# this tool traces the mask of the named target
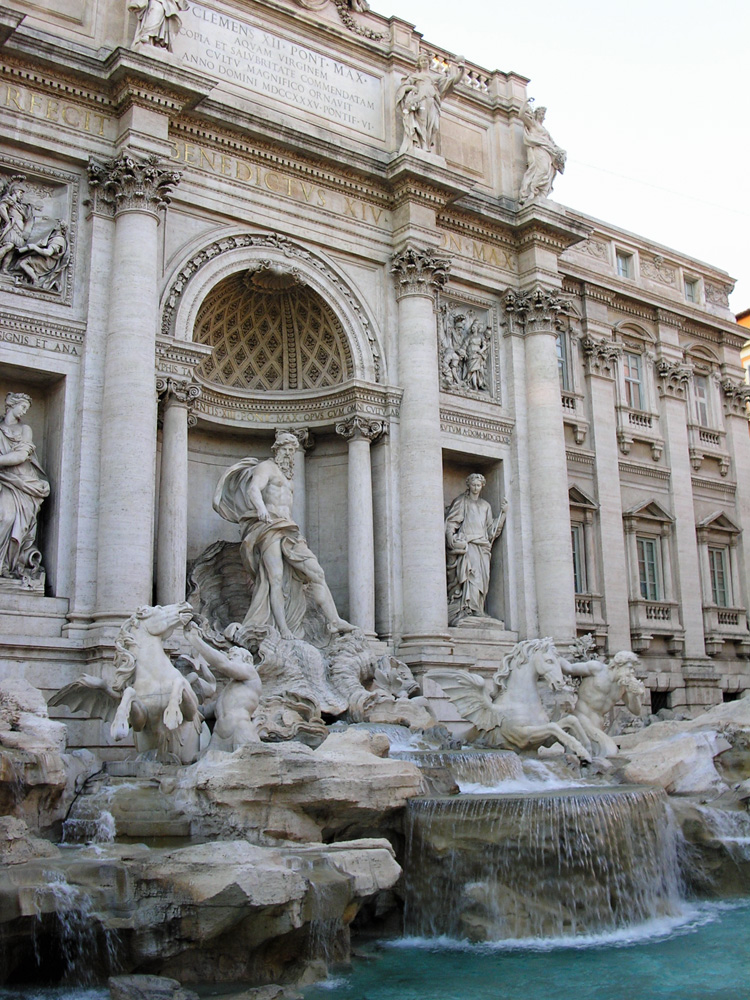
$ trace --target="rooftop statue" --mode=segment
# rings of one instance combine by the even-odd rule
[[[467,477],[465,491],[451,503],[447,513],[445,524],[449,613],[449,625],[456,625],[468,617],[486,617],[485,605],[490,583],[490,562],[492,546],[502,533],[507,516],[508,500],[503,498],[499,515],[495,518],[489,503],[479,496],[487,480],[481,474],[475,473]]]
[[[399,109],[402,117],[404,133],[399,155],[413,148],[432,152],[437,140],[441,110],[442,99],[464,76],[464,62],[460,60],[455,69],[447,73],[430,71],[430,57],[422,51],[418,57],[415,71],[403,79],[396,93],[396,105]]]
[[[299,443],[294,434],[277,432],[272,458],[260,461],[254,458],[244,459],[226,471],[217,485],[213,502],[214,509],[225,519],[239,524],[241,532],[240,555],[252,585],[251,603],[242,625],[253,628],[275,626],[283,639],[304,638],[303,622],[307,609],[306,595],[310,597],[325,618],[330,633],[354,631],[354,627],[339,616],[322,569],[292,517],[294,459]]]
[[[489,744],[514,749],[533,749],[551,741],[557,741],[581,759],[591,761],[589,738],[580,720],[574,715],[567,715],[555,722],[550,721],[541,699],[536,679],[543,679],[554,692],[565,692],[567,687],[561,666],[561,660],[550,638],[520,641],[504,659],[490,681],[468,671],[446,668],[429,670],[427,676],[441,686],[463,718],[472,723]]]
[[[42,502],[50,494],[50,485],[37,459],[31,428],[21,421],[33,401],[26,393],[10,393],[6,394],[4,418],[0,422],[0,577],[19,580],[25,589],[43,585],[42,556],[36,546],[37,520]]]
[[[609,665],[597,659],[592,659],[581,662],[570,662],[561,658],[562,672],[580,680],[573,714],[579,721],[599,756],[609,757],[617,755],[618,748],[615,742],[606,732],[607,724],[606,717],[620,700],[624,700],[629,711],[635,715],[640,715],[646,691],[644,684],[636,676],[635,670],[639,661],[635,652],[621,651],[616,654]]]
[[[181,29],[180,12],[188,10],[187,0],[131,0],[127,9],[136,12],[138,19],[138,23],[132,45],[151,45],[172,51],[172,41]]]
[[[523,206],[536,199],[547,197],[551,192],[556,174],[565,172],[566,152],[556,144],[543,124],[546,113],[546,107],[532,108],[533,98],[526,101],[521,110],[520,115],[524,125],[524,143],[527,149],[527,168],[522,181],[519,197],[519,204]]]

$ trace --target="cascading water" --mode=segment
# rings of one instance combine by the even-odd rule
[[[405,875],[405,928],[408,935],[433,937],[443,935],[478,941],[511,938],[571,936],[624,927],[680,910],[679,835],[663,793],[656,789],[620,787],[579,788],[526,794],[465,795],[411,800],[407,808]]]
[[[720,809],[707,806],[698,806],[698,811],[702,815],[707,831],[726,848],[729,853],[739,861],[750,861],[750,814],[736,810]]]
[[[457,783],[473,783],[484,786],[493,786],[505,781],[520,779],[523,774],[521,761],[518,755],[512,751],[474,750],[429,751],[421,750],[392,750],[390,756],[394,758],[409,761],[424,769],[442,768],[447,770]]]

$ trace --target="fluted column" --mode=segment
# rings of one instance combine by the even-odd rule
[[[532,548],[540,634],[558,639],[569,639],[575,635],[575,605],[566,453],[556,346],[557,328],[568,304],[555,293],[541,287],[530,291],[508,291],[505,297],[505,306],[511,331],[524,337],[526,367],[527,445],[531,490]]]
[[[157,378],[156,387],[163,409],[161,469],[159,488],[156,573],[157,577],[157,603],[162,604],[178,603],[185,600],[186,588],[188,497],[188,430],[197,420],[191,412],[195,400],[200,396],[201,390],[197,384],[172,378]]]
[[[158,315],[158,230],[160,212],[168,204],[170,191],[181,175],[162,165],[157,156],[139,157],[122,153],[112,160],[89,165],[89,182],[96,204],[108,207],[115,217],[115,226],[104,373],[101,443],[97,584],[97,620],[114,622],[140,605],[152,601],[153,536],[157,401],[154,389],[155,340]]]
[[[366,634],[375,635],[374,540],[372,484],[370,446],[383,431],[383,422],[355,416],[336,424],[336,432],[348,440],[348,564],[349,620],[361,628]]]
[[[395,277],[398,305],[399,379],[403,392],[400,414],[400,451],[399,470],[402,537],[403,623],[405,637],[433,636],[445,633],[447,626],[447,600],[445,559],[443,482],[440,431],[439,380],[435,307],[435,294],[447,281],[450,262],[430,250],[408,247],[393,257],[392,270]]]

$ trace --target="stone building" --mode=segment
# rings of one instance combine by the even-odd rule
[[[340,613],[421,672],[433,665],[488,667],[519,638],[550,634],[562,644],[591,631],[602,650],[635,649],[643,659],[654,707],[710,704],[747,688],[749,567],[743,532],[750,523],[750,456],[739,330],[727,304],[732,281],[725,272],[564,207],[546,197],[565,159],[528,101],[526,78],[457,63],[398,17],[387,19],[350,0],[3,0],[2,25],[0,292],[1,388],[32,397],[26,420],[51,489],[38,514],[44,577],[0,580],[0,646],[3,665],[48,691],[107,663],[116,626],[140,604],[183,600],[188,570],[216,541],[237,541],[237,528],[214,513],[211,496],[224,469],[245,456],[268,457],[276,428],[292,429],[302,444],[295,470],[295,516],[323,567]],[[496,515],[507,495],[507,523],[493,548],[485,614],[448,626],[444,511],[474,471],[485,475],[484,497]],[[99,723],[80,724],[78,739],[96,745]]]

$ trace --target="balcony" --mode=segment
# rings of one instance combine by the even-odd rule
[[[675,602],[638,599],[629,601],[631,637],[634,652],[646,652],[656,634],[667,639],[667,647],[670,653],[680,653],[684,645],[684,632],[679,615],[679,605]]]
[[[583,415],[583,395],[569,390],[561,389],[561,399],[564,423],[572,428],[576,444],[581,445],[585,442],[586,435],[590,424]]]
[[[714,605],[703,605],[703,621],[707,656],[715,656],[720,652],[725,642],[734,642],[739,644],[738,654],[744,656],[750,655],[750,630],[748,626],[747,612],[744,608],[722,607]]]
[[[701,467],[706,456],[718,460],[720,476],[724,477],[728,474],[730,467],[730,457],[725,443],[726,433],[722,430],[717,430],[690,423],[688,423],[688,435],[690,458],[693,470],[697,472]]]
[[[658,417],[654,414],[647,411],[638,410],[622,405],[617,405],[617,437],[620,450],[624,455],[628,455],[634,441],[646,442],[651,448],[653,461],[658,461],[662,455],[664,444],[663,438],[659,435]]]

